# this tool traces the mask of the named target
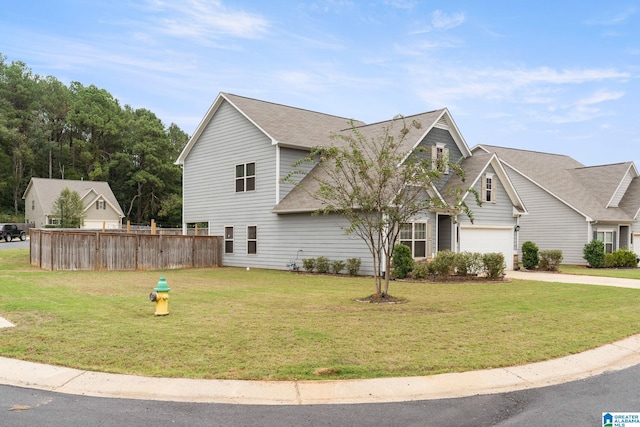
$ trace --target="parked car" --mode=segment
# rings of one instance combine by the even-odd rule
[[[0,240],[3,239],[7,242],[13,241],[13,238],[18,238],[23,241],[26,239],[26,235],[24,231],[20,230],[15,224],[0,224]]]

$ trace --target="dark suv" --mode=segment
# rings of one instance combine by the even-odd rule
[[[13,238],[20,238],[23,242],[26,238],[26,235],[24,231],[20,230],[15,224],[0,224],[0,240],[3,239],[7,242],[13,241]]]

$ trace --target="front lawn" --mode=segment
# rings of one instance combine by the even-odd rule
[[[566,265],[560,265],[559,272],[567,274],[612,277],[632,279],[640,279],[640,269],[636,268],[589,268],[585,266],[571,265]]]
[[[373,279],[309,275],[267,270],[226,268],[139,272],[46,272],[28,265],[28,250],[0,250],[0,315],[18,326],[0,330],[0,356],[99,371],[167,377],[247,379],[281,379],[356,378],[426,375],[523,364],[584,351],[640,332],[640,290],[527,281],[480,283],[427,283],[391,282],[390,294],[408,299],[406,304],[376,305],[353,301],[373,293]],[[154,305],[147,297],[163,274],[169,284],[169,316],[153,317]],[[332,376],[318,376],[321,371]]]

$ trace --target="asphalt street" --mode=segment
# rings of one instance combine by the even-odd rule
[[[34,426],[66,427],[77,426],[199,426],[447,426],[470,427],[497,426],[501,427],[547,425],[570,427],[583,426],[601,426],[602,412],[640,412],[640,365],[630,368],[560,385],[505,393],[462,398],[406,402],[347,405],[300,405],[296,406],[216,404],[210,403],[185,403],[90,397],[49,392],[11,386],[0,386],[0,425],[9,427]]]
[[[13,239],[12,241],[8,242],[2,239],[0,239],[0,250],[8,249],[12,249],[29,248],[30,243],[28,239],[24,241],[20,241],[19,239]]]

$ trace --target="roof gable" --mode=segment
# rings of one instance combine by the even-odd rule
[[[471,150],[496,153],[500,161],[546,192],[582,215],[588,220],[607,221],[628,221],[633,220],[625,211],[609,204],[625,176],[630,171],[635,171],[635,166],[630,168],[631,163],[624,163],[591,167],[587,167],[569,156],[486,145],[480,145]]]
[[[176,161],[176,164],[182,164],[222,103],[227,102],[269,138],[273,144],[300,149],[310,149],[314,147],[328,144],[332,132],[338,132],[349,127],[350,119],[254,99],[226,93],[220,93],[212,105]],[[356,126],[364,125],[359,121],[353,121]]]
[[[493,153],[485,153],[479,152],[468,158],[463,161],[460,166],[465,171],[465,181],[457,174],[451,177],[443,189],[446,201],[450,204],[453,204],[455,200],[451,190],[458,188],[473,188],[491,166],[498,177],[508,195],[511,202],[515,209],[521,214],[527,214],[526,209],[516,190],[499,160],[497,156]],[[469,194],[468,190],[462,198],[466,198]]]
[[[48,215],[52,212],[54,203],[62,191],[66,188],[79,194],[86,207],[96,200],[101,197],[122,217],[124,217],[123,212],[108,183],[100,181],[67,180],[59,179],[31,178],[23,196],[23,200],[31,192],[35,193],[44,213]]]

